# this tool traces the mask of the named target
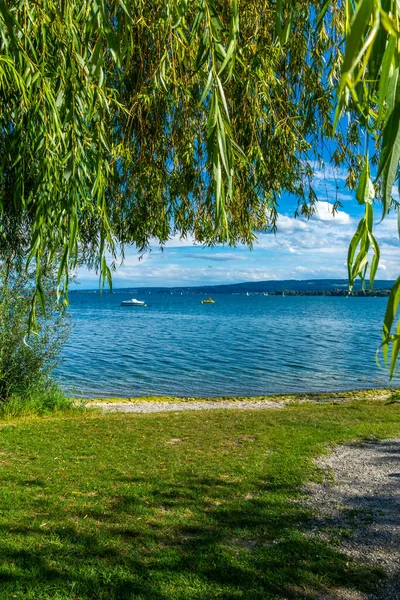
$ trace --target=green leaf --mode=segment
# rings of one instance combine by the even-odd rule
[[[44,290],[43,289],[41,280],[40,279],[35,283],[37,283],[36,288],[36,293],[42,312],[43,316],[46,317],[46,307]]]
[[[390,367],[390,379],[392,379],[394,374],[397,361],[400,350],[400,319],[397,324],[396,333],[392,342],[392,349]]]
[[[378,266],[379,266],[380,254],[380,249],[378,243],[370,231],[368,234],[369,238],[374,250],[374,252],[371,264],[370,275],[370,288],[372,291],[373,287],[375,278]]]
[[[234,54],[236,47],[236,39],[232,39],[229,44],[228,48],[226,52],[226,55],[218,73],[218,77],[222,74],[228,64],[231,60],[234,55]]]
[[[230,174],[229,159],[228,161],[225,133],[224,124],[221,117],[219,119],[219,126],[217,129],[217,140],[219,148],[221,160],[228,178]]]
[[[221,210],[221,199],[222,179],[222,175],[221,162],[218,154],[215,164],[214,162],[214,176],[215,196],[216,208],[217,220],[218,222]]]
[[[373,209],[372,204],[368,202],[365,206],[365,211],[366,231],[368,232],[372,232],[373,226]]]
[[[377,85],[379,79],[383,61],[387,48],[390,37],[384,27],[380,26],[375,39],[368,63],[368,76],[371,86],[371,92]],[[382,11],[379,16],[382,20]],[[385,0],[381,3],[383,4]]]
[[[10,11],[7,6],[5,0],[0,0],[0,14],[4,20],[5,23],[9,31],[9,33],[15,40],[15,35],[20,29],[19,25]]]
[[[118,3],[124,11],[126,15],[127,15],[130,20],[130,21],[134,22],[133,19],[133,18],[130,13],[126,6],[125,2],[122,0],[118,0]]]
[[[218,85],[220,96],[225,112],[226,116],[229,122],[230,117],[229,116],[229,112],[227,104],[223,87],[221,82],[218,76],[217,75],[216,80]]]
[[[370,178],[369,160],[368,153],[367,153],[362,171],[360,175],[358,186],[356,192],[356,199],[358,200],[359,204],[372,203],[375,196],[375,189]]]
[[[384,99],[385,110],[384,114],[385,118],[385,123],[387,123],[391,117],[396,106],[396,100],[398,93],[399,71],[399,67],[394,67],[390,72],[389,76],[389,80],[387,86],[386,95]]]
[[[280,35],[280,42],[282,47],[285,46],[288,41],[291,29],[293,16],[293,10],[291,10],[284,27]]]
[[[346,29],[346,35],[348,35],[350,31],[350,28],[351,24],[354,14],[354,4],[353,0],[345,0],[345,11],[346,23],[345,22]]]
[[[390,36],[383,58],[381,68],[381,72],[379,82],[379,96],[378,103],[379,109],[377,121],[381,121],[384,115],[385,107],[385,102],[387,95],[389,79],[392,67],[396,45],[396,40],[394,36]]]
[[[210,91],[213,81],[213,72],[214,71],[210,70],[205,87],[204,88],[202,95],[200,99],[199,104],[200,105],[203,103]]]
[[[341,88],[342,88],[348,76],[355,67],[359,59],[359,53],[363,46],[364,35],[368,27],[375,8],[374,0],[360,0],[356,12],[353,17],[350,26],[350,32],[346,40],[346,50],[342,68]]]
[[[326,0],[326,1],[321,10],[317,20],[316,27],[317,32],[320,28],[322,24],[326,13],[332,1],[333,0]]]
[[[103,56],[101,55],[103,44],[102,36],[99,36],[94,47],[93,52],[91,57],[92,67],[92,72],[93,76],[97,77],[99,76],[103,61]]]
[[[365,220],[363,217],[360,221],[356,231],[349,245],[347,261],[348,267],[348,276],[351,290],[354,284],[355,277],[353,275],[353,267],[355,254],[358,246],[364,234],[365,230]]]
[[[378,179],[387,165],[393,152],[393,150],[400,126],[400,103],[398,103],[384,126],[380,159],[377,176]]]
[[[279,39],[282,29],[283,9],[283,4],[282,0],[276,0],[276,10],[275,25],[276,31],[278,35]]]
[[[386,216],[390,209],[392,198],[392,190],[397,176],[400,158],[400,103],[393,113],[393,119],[390,120],[385,127],[383,138],[381,159],[383,163],[386,158],[386,163],[382,175],[383,218]],[[389,126],[393,126],[385,140],[385,135],[386,131]],[[390,141],[386,140],[390,135]],[[384,150],[387,150],[386,154],[384,156]]]
[[[398,235],[400,239],[400,208],[398,208],[397,213],[397,223]]]
[[[391,334],[392,325],[397,313],[398,307],[400,300],[400,276],[396,281],[392,288],[388,301],[384,319],[382,336],[383,342],[387,341]],[[387,362],[388,352],[388,345],[386,344],[383,348],[384,359],[385,363]]]

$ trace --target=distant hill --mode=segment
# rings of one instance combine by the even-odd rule
[[[220,293],[261,293],[292,292],[331,292],[334,290],[348,291],[348,280],[344,279],[320,279],[316,280],[273,280],[254,282],[246,282],[235,284],[211,285],[191,287],[167,288],[163,288],[171,291],[186,291],[217,294]],[[386,290],[392,287],[394,281],[378,280],[374,282],[374,290]],[[354,290],[361,290],[361,284],[358,280],[354,286]]]
[[[344,279],[317,279],[315,280],[273,280],[253,282],[246,282],[234,284],[170,287],[141,287],[123,288],[132,290],[149,291],[153,293],[169,293],[173,292],[194,293],[201,293],[207,295],[245,293],[259,293],[282,294],[282,292],[303,295],[345,295],[348,291],[348,280]],[[394,282],[391,280],[377,280],[374,284],[374,289],[377,295],[387,295]],[[361,289],[360,280],[355,283],[354,290],[358,293]]]

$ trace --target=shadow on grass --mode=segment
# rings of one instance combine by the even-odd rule
[[[356,591],[373,590],[380,573],[355,564],[329,544],[307,534],[308,515],[301,504],[288,499],[296,495],[296,490],[284,484],[261,482],[253,487],[253,495],[244,496],[238,484],[220,479],[188,477],[185,484],[136,478],[121,478],[121,493],[114,496],[105,509],[99,509],[95,503],[85,507],[68,508],[62,516],[63,523],[74,521],[73,525],[32,526],[27,522],[2,530],[0,583],[3,598],[131,600],[240,599],[245,600],[335,598],[333,590],[343,587]],[[19,542],[18,548],[4,541],[14,536]],[[141,484],[146,485],[146,501],[140,495]],[[57,523],[57,514],[47,517]],[[315,597],[312,590],[320,590]]]

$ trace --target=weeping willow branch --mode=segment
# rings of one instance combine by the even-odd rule
[[[0,3],[0,212],[0,258],[14,253],[36,268],[37,289],[32,306],[31,327],[35,323],[36,304],[45,305],[40,276],[50,262],[58,265],[59,293],[66,302],[70,274],[82,262],[98,270],[102,284],[112,281],[112,267],[126,244],[134,244],[144,252],[152,238],[163,244],[172,234],[190,235],[205,245],[223,242],[253,244],[256,233],[275,226],[279,196],[286,192],[297,196],[301,213],[311,214],[316,197],[313,187],[313,163],[323,158],[323,142],[332,136],[333,92],[341,62],[340,44],[345,22],[344,14],[334,8],[329,11],[329,35],[323,26],[315,36],[315,16],[321,4],[316,0],[240,2],[236,0],[153,0],[96,1],[75,0],[36,2],[13,0]],[[337,165],[350,163],[358,140],[355,128],[338,136],[334,154]]]
[[[346,47],[338,90],[338,98],[335,120],[336,125],[344,112],[352,110],[357,112],[362,126],[372,138],[378,151],[377,171],[372,182],[368,149],[367,145],[363,169],[359,179],[357,198],[360,203],[365,203],[366,214],[360,223],[349,247],[348,260],[350,289],[356,277],[361,277],[363,288],[369,272],[371,288],[377,270],[380,254],[378,243],[372,234],[373,206],[376,189],[380,189],[381,193],[377,200],[382,204],[382,220],[393,210],[399,211],[399,204],[393,199],[393,188],[399,177],[400,143],[400,47],[399,6],[397,0],[345,0],[346,26],[345,33]],[[399,279],[393,288],[389,299],[382,332],[384,361],[389,363],[389,346],[391,350],[389,369],[391,378],[393,377],[400,349],[400,321],[395,325],[397,310],[400,299]],[[329,6],[328,1],[323,8],[322,20],[327,13]],[[368,264],[368,253],[372,246],[373,260]]]

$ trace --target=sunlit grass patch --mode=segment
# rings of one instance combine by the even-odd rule
[[[245,599],[312,598],[311,591],[345,586],[355,591],[371,589],[380,575],[350,561],[336,546],[307,535],[308,509],[294,499],[300,498],[303,482],[320,476],[311,459],[331,445],[372,436],[389,437],[400,436],[400,406],[364,402],[338,405],[300,405],[277,411],[223,411],[136,415],[87,413],[55,417],[15,420],[0,428],[0,597],[38,600],[211,599]]]

